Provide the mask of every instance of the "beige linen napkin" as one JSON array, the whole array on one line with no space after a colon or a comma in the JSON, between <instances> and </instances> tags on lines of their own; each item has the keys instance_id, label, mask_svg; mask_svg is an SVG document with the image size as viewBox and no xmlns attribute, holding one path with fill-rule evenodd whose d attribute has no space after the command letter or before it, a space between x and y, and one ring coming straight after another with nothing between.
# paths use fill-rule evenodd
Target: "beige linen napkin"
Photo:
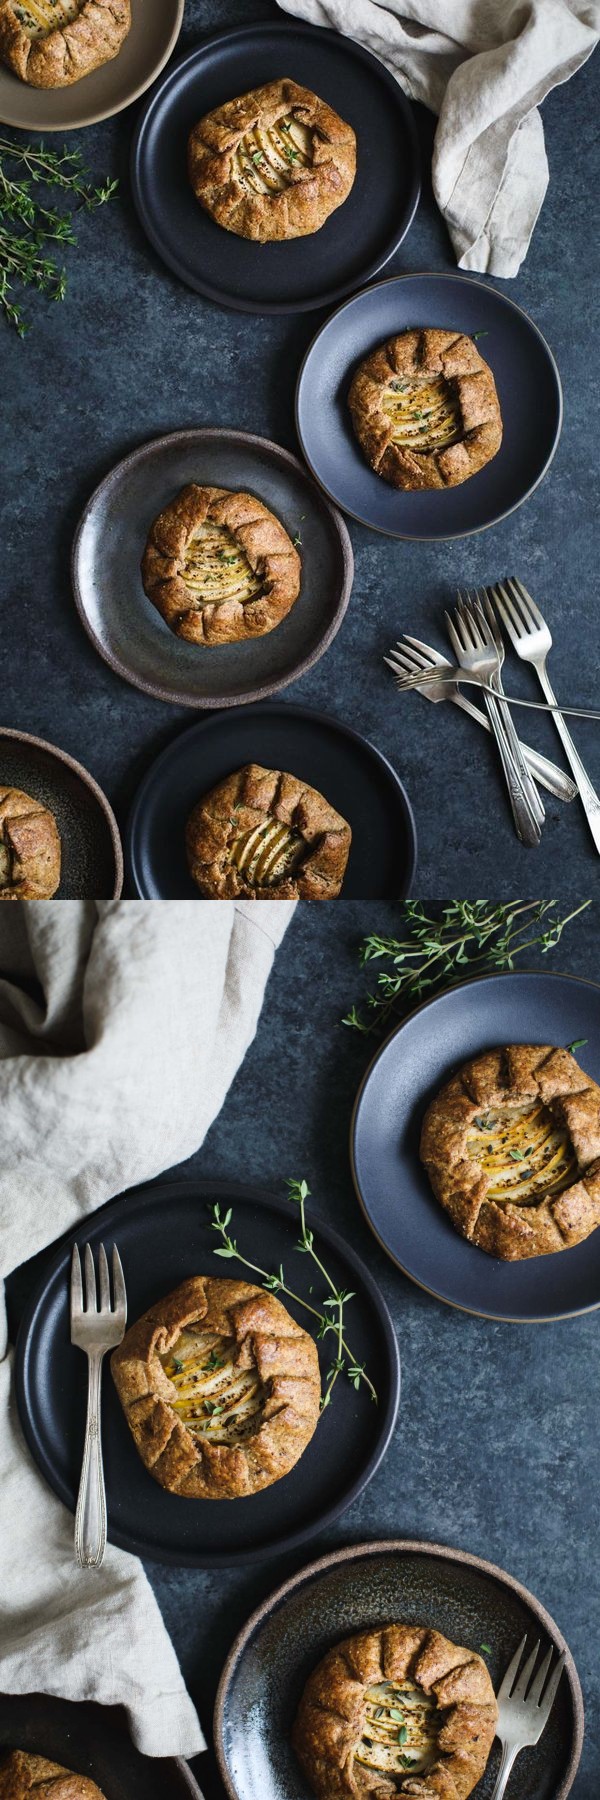
<instances>
[{"instance_id":1,"label":"beige linen napkin","mask_svg":"<svg viewBox=\"0 0 600 1800\"><path fill-rule=\"evenodd\" d=\"M600 5L597 0L278 0L282 9L317 25L333 27L360 41L387 65L408 95L439 114L433 161L433 191L448 226L459 267L506 278L515 276L526 254L548 184L548 168L539 105L553 88L565 82L587 60L600 36Z\"/></svg>"},{"instance_id":2,"label":"beige linen napkin","mask_svg":"<svg viewBox=\"0 0 600 1800\"><path fill-rule=\"evenodd\" d=\"M5 1275L114 1195L184 1159L201 1145L253 1037L274 955L294 908L287 903L120 902L17 903L0 909L0 1062L0 1274ZM80 1572L73 1560L73 1518L42 1480L24 1445L14 1403L2 1299L0 1361L0 1692L40 1692L125 1706L135 1744L149 1756L193 1755L204 1748L204 1738L150 1586L138 1559L109 1545L101 1570Z\"/></svg>"}]
</instances>

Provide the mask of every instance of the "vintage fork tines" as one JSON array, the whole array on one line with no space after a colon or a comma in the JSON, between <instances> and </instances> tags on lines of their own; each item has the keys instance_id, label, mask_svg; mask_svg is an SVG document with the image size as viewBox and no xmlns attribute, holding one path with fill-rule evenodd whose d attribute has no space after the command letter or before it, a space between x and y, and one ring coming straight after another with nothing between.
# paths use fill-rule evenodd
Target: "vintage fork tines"
<instances>
[{"instance_id":1,"label":"vintage fork tines","mask_svg":"<svg viewBox=\"0 0 600 1800\"><path fill-rule=\"evenodd\" d=\"M105 1553L107 1534L106 1503L101 1440L101 1382L103 1358L106 1352L120 1344L125 1333L127 1318L126 1292L122 1267L117 1247L113 1244L112 1263L114 1304L111 1300L109 1269L104 1244L99 1245L99 1304L92 1247L86 1242L84 1254L85 1305L79 1247L74 1244L71 1265L70 1301L71 1342L88 1356L88 1398L84 1448L75 1522L75 1554L80 1567L88 1569L100 1567Z\"/></svg>"},{"instance_id":2,"label":"vintage fork tines","mask_svg":"<svg viewBox=\"0 0 600 1800\"><path fill-rule=\"evenodd\" d=\"M537 1744L548 1721L566 1660L566 1652L561 1653L552 1669L554 1648L551 1644L536 1670L540 1644L539 1639L523 1663L523 1657L528 1642L525 1634L509 1664L497 1694L498 1714L496 1733L502 1743L502 1760L491 1800L502 1800L517 1755L525 1748Z\"/></svg>"}]
</instances>

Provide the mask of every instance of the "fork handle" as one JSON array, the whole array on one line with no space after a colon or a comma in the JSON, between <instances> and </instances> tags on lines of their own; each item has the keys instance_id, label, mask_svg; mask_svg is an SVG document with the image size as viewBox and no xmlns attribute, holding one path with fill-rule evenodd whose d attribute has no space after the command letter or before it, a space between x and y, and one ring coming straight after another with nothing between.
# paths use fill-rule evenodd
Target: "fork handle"
<instances>
[{"instance_id":1,"label":"fork handle","mask_svg":"<svg viewBox=\"0 0 600 1800\"><path fill-rule=\"evenodd\" d=\"M91 1352L88 1356L88 1399L83 1459L75 1522L75 1555L81 1568L99 1568L105 1555L107 1530L106 1503L101 1440L101 1421L100 1408L103 1353Z\"/></svg>"},{"instance_id":2,"label":"fork handle","mask_svg":"<svg viewBox=\"0 0 600 1800\"><path fill-rule=\"evenodd\" d=\"M542 754L521 740L521 747L525 762L531 775L553 795L567 803L574 799L578 791L576 785L564 771ZM457 691L456 695L450 694L449 699L489 733L491 732L489 721L479 708Z\"/></svg>"},{"instance_id":3,"label":"fork handle","mask_svg":"<svg viewBox=\"0 0 600 1800\"><path fill-rule=\"evenodd\" d=\"M490 1800L503 1800L514 1763L519 1752L519 1747L503 1744L502 1756L496 1784Z\"/></svg>"},{"instance_id":4,"label":"fork handle","mask_svg":"<svg viewBox=\"0 0 600 1800\"><path fill-rule=\"evenodd\" d=\"M534 816L510 751L500 716L496 699L486 693L485 699L491 728L497 743L510 800L517 835L522 843L528 847L537 847L541 839L541 828Z\"/></svg>"},{"instance_id":5,"label":"fork handle","mask_svg":"<svg viewBox=\"0 0 600 1800\"><path fill-rule=\"evenodd\" d=\"M558 733L561 739L566 756L576 781L580 797L596 849L600 853L600 799L591 783L561 712L557 709L552 715ZM550 703L556 707L556 697L543 663L537 663L536 667L541 687Z\"/></svg>"}]
</instances>

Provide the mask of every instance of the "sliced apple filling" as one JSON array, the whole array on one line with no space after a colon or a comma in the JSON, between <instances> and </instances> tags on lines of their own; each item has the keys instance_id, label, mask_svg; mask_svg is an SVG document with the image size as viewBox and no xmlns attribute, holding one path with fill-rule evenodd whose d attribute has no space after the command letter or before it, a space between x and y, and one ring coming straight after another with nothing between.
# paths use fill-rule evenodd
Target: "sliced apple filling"
<instances>
[{"instance_id":1,"label":"sliced apple filling","mask_svg":"<svg viewBox=\"0 0 600 1800\"><path fill-rule=\"evenodd\" d=\"M239 1369L233 1365L239 1348L233 1338L224 1337L191 1325L183 1329L173 1349L159 1360L176 1391L176 1397L170 1403L191 1434L216 1444L233 1445L242 1441L253 1432L264 1401L264 1389L256 1367Z\"/></svg>"},{"instance_id":2,"label":"sliced apple filling","mask_svg":"<svg viewBox=\"0 0 600 1800\"><path fill-rule=\"evenodd\" d=\"M538 1202L543 1195L558 1196L576 1177L576 1163L568 1133L555 1122L548 1109L540 1101L520 1107L488 1112L474 1122L475 1128L466 1139L469 1156L479 1163L490 1182L487 1199L526 1205Z\"/></svg>"},{"instance_id":3,"label":"sliced apple filling","mask_svg":"<svg viewBox=\"0 0 600 1800\"><path fill-rule=\"evenodd\" d=\"M294 168L311 166L313 159L313 132L292 115L283 117L267 128L258 124L242 138L235 152L234 169L240 185L251 194L264 195L280 193L289 186Z\"/></svg>"},{"instance_id":4,"label":"sliced apple filling","mask_svg":"<svg viewBox=\"0 0 600 1800\"><path fill-rule=\"evenodd\" d=\"M81 10L82 0L19 0L14 9L18 20L32 39L46 37L52 30L61 28L75 19Z\"/></svg>"},{"instance_id":5,"label":"sliced apple filling","mask_svg":"<svg viewBox=\"0 0 600 1800\"><path fill-rule=\"evenodd\" d=\"M183 582L193 595L196 607L236 600L243 604L255 597L261 590L261 579L254 573L243 549L227 526L218 525L207 519L191 539L184 556L181 574Z\"/></svg>"},{"instance_id":6,"label":"sliced apple filling","mask_svg":"<svg viewBox=\"0 0 600 1800\"><path fill-rule=\"evenodd\" d=\"M445 448L462 437L462 421L458 400L452 385L442 375L423 379L412 377L397 377L387 387L383 401L383 408L392 421L394 443L413 450L426 452Z\"/></svg>"},{"instance_id":7,"label":"sliced apple filling","mask_svg":"<svg viewBox=\"0 0 600 1800\"><path fill-rule=\"evenodd\" d=\"M438 1726L436 1702L408 1677L400 1683L386 1682L373 1685L366 1692L366 1713L362 1736L355 1754L358 1762L367 1768L387 1774L401 1776L409 1771L416 1772L426 1769L435 1759L437 1750Z\"/></svg>"},{"instance_id":8,"label":"sliced apple filling","mask_svg":"<svg viewBox=\"0 0 600 1800\"><path fill-rule=\"evenodd\" d=\"M296 869L305 848L304 840L299 834L275 819L267 817L254 827L234 838L230 852L231 860L252 886L274 887L284 878Z\"/></svg>"}]
</instances>

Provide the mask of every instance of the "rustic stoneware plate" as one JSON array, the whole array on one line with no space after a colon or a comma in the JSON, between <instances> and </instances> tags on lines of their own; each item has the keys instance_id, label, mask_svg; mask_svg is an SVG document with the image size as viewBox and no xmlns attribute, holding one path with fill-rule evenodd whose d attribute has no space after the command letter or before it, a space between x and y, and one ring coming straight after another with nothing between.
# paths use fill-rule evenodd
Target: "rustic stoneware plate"
<instances>
[{"instance_id":1,"label":"rustic stoneware plate","mask_svg":"<svg viewBox=\"0 0 600 1800\"><path fill-rule=\"evenodd\" d=\"M0 63L0 121L30 132L62 132L90 125L112 116L136 100L147 89L164 67L176 44L183 20L184 0L131 0L132 18L131 30L117 57L68 87L41 91L22 82L7 68Z\"/></svg>"},{"instance_id":2,"label":"rustic stoneware plate","mask_svg":"<svg viewBox=\"0 0 600 1800\"><path fill-rule=\"evenodd\" d=\"M96 649L115 671L140 689L170 703L206 708L234 705L266 696L304 674L328 648L341 624L350 596L353 573L352 549L345 522L319 491L297 459L269 440L226 429L198 429L172 433L143 445L117 465L94 492L82 516L74 542L72 564L74 596L81 619ZM157 514L188 482L249 490L273 511L299 545L302 562L302 589L290 613L274 631L255 641L203 648L175 637L144 593L139 566L150 527Z\"/></svg>"},{"instance_id":3,"label":"rustic stoneware plate","mask_svg":"<svg viewBox=\"0 0 600 1800\"><path fill-rule=\"evenodd\" d=\"M437 541L469 535L499 522L531 495L550 467L562 426L562 394L557 365L546 341L528 315L507 296L480 279L440 272L395 276L374 285L345 302L319 330L303 360L296 392L296 420L301 449L314 476L341 509L378 532L410 540ZM461 485L439 491L399 492L369 467L354 431L346 399L353 374L368 354L395 334L417 327L441 327L477 337L477 346L494 373L503 419L502 446L489 464Z\"/></svg>"},{"instance_id":4,"label":"rustic stoneware plate","mask_svg":"<svg viewBox=\"0 0 600 1800\"><path fill-rule=\"evenodd\" d=\"M442 1301L481 1316L532 1323L568 1317L600 1307L600 1228L574 1249L511 1263L494 1258L462 1238L434 1196L419 1157L420 1128L428 1102L461 1064L486 1049L514 1042L565 1045L586 1040L575 1053L580 1066L600 1083L600 992L595 984L558 973L522 971L492 975L466 982L423 1004L387 1039L367 1070L357 1097L352 1118L350 1150L355 1184L362 1211L380 1243L405 1274Z\"/></svg>"},{"instance_id":5,"label":"rustic stoneware plate","mask_svg":"<svg viewBox=\"0 0 600 1800\"><path fill-rule=\"evenodd\" d=\"M363 1263L316 1213L310 1219L317 1245L336 1285L354 1293L347 1312L348 1338L356 1361L364 1363L380 1397L376 1406L367 1390L341 1378L304 1454L286 1477L256 1495L225 1501L194 1501L169 1494L154 1481L138 1455L107 1366L103 1389L103 1433L110 1541L148 1558L181 1566L227 1566L282 1552L307 1541L335 1519L363 1491L385 1454L396 1421L401 1387L397 1341L387 1307ZM318 1306L321 1288L310 1258L293 1254L299 1228L298 1208L251 1188L191 1179L184 1183L160 1182L142 1187L102 1208L76 1235L79 1243L117 1242L125 1273L130 1323L192 1273L247 1276L242 1265L218 1260L213 1254L220 1241L211 1227L209 1206L217 1200L223 1212L232 1207L231 1231L244 1253L265 1269L278 1271L281 1261L290 1286L310 1304ZM47 1481L71 1510L75 1510L84 1434L87 1380L85 1358L69 1342L69 1281L72 1233L52 1260L22 1319L17 1346L17 1397L21 1421L30 1450ZM318 1343L323 1372L332 1360L332 1337ZM310 1314L286 1297L292 1315L310 1328Z\"/></svg>"},{"instance_id":6,"label":"rustic stoneware plate","mask_svg":"<svg viewBox=\"0 0 600 1800\"><path fill-rule=\"evenodd\" d=\"M180 58L152 93L138 125L132 151L132 192L143 228L163 261L190 287L225 306L259 313L301 311L328 304L367 280L386 263L406 235L416 210L420 187L418 144L411 108L398 83L377 58L340 33L289 20L248 24L210 37ZM247 90L284 76L312 89L352 125L357 137L357 175L350 195L317 233L284 243L253 243L218 226L197 202L187 176L187 142L191 128L206 112Z\"/></svg>"},{"instance_id":7,"label":"rustic stoneware plate","mask_svg":"<svg viewBox=\"0 0 600 1800\"><path fill-rule=\"evenodd\" d=\"M325 1555L278 1588L256 1611L236 1639L222 1675L215 1708L215 1741L221 1774L231 1800L308 1800L311 1794L288 1741L295 1713L307 1676L332 1644L350 1634L394 1619L438 1629L453 1641L485 1653L496 1692L510 1657L527 1631L531 1645L540 1638L566 1650L566 1665L548 1725L538 1745L519 1756L510 1780L511 1800L563 1800L572 1787L581 1754L583 1731L583 1702L575 1664L559 1630L547 1612L523 1586L493 1564L442 1546L400 1540L356 1545ZM477 1793L477 1800L490 1800L501 1754L496 1743Z\"/></svg>"},{"instance_id":8,"label":"rustic stoneware plate","mask_svg":"<svg viewBox=\"0 0 600 1800\"><path fill-rule=\"evenodd\" d=\"M117 823L106 796L90 774L77 762L55 746L33 736L0 727L0 786L14 786L30 794L53 811L61 837L62 855L61 880L56 899L90 898L106 899L120 896L123 880L123 855Z\"/></svg>"},{"instance_id":9,"label":"rustic stoneware plate","mask_svg":"<svg viewBox=\"0 0 600 1800\"><path fill-rule=\"evenodd\" d=\"M18 1748L62 1764L97 1782L107 1800L202 1800L201 1792L187 1763L181 1758L155 1758L142 1755L133 1745L127 1728L124 1710L117 1707L73 1702L43 1694L0 1695L0 1750Z\"/></svg>"}]
</instances>

